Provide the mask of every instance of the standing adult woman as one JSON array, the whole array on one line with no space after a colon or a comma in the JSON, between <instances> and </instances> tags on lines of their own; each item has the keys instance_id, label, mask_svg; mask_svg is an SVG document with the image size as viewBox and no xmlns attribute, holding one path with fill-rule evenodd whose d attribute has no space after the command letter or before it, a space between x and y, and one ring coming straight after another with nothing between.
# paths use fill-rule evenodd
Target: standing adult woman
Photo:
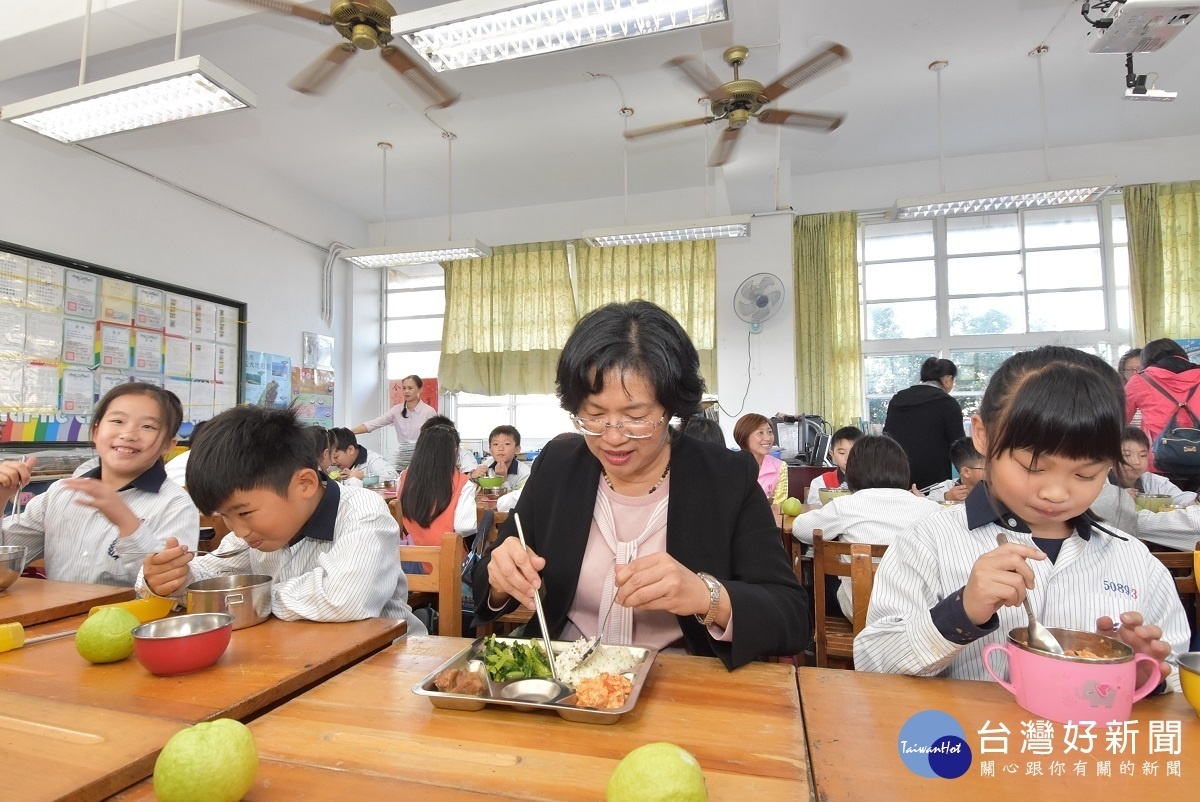
<instances>
[{"instance_id":1,"label":"standing adult woman","mask_svg":"<svg viewBox=\"0 0 1200 802\"><path fill-rule=\"evenodd\" d=\"M738 447L753 457L758 467L758 483L772 504L781 504L788 496L788 476L786 463L770 454L770 450L774 442L774 431L769 419L758 413L748 413L740 418L735 426L733 434Z\"/></svg>"},{"instance_id":2,"label":"standing adult woman","mask_svg":"<svg viewBox=\"0 0 1200 802\"><path fill-rule=\"evenodd\" d=\"M402 378L401 384L402 402L394 406L379 417L354 427L351 431L356 435L372 432L390 423L394 426L398 438L399 448L396 460L396 469L401 470L407 467L412 458L413 448L420 433L422 424L437 413L434 409L420 399L420 391L423 385L422 379L414 374Z\"/></svg>"},{"instance_id":3,"label":"standing adult woman","mask_svg":"<svg viewBox=\"0 0 1200 802\"><path fill-rule=\"evenodd\" d=\"M891 436L900 444L907 456L911 467L911 481L920 489L952 478L950 447L957 440L965 436L962 411L958 402L949 394L953 388L957 372L957 366L950 360L931 357L924 361L920 370L920 383L899 392L890 400L883 432Z\"/></svg>"},{"instance_id":4,"label":"standing adult woman","mask_svg":"<svg viewBox=\"0 0 1200 802\"><path fill-rule=\"evenodd\" d=\"M1142 427L1152 445L1174 415L1178 426L1200 426L1187 409L1180 409L1178 404L1186 402L1189 409L1200 411L1200 366L1191 363L1182 347L1172 339L1162 338L1145 344L1141 356L1142 370L1127 381L1125 389L1126 416L1130 421L1140 411ZM1184 490L1196 490L1196 476L1169 476L1172 482ZM1155 472L1152 447L1148 469Z\"/></svg>"},{"instance_id":5,"label":"standing adult woman","mask_svg":"<svg viewBox=\"0 0 1200 802\"><path fill-rule=\"evenodd\" d=\"M703 388L697 352L678 322L652 303L638 301L601 307L581 319L563 349L557 368L557 395L583 439L549 443L537 459L516 508L475 572L476 625L524 605L533 608L532 594L542 587L549 635L568 640L596 634L603 623L607 642L685 648L691 654L716 655L730 668L771 655L795 654L803 648L808 636L806 600L787 557L752 463L736 453L674 432L668 424L675 416L685 421L698 410ZM530 548L526 553L515 535L518 515Z\"/></svg>"}]
</instances>

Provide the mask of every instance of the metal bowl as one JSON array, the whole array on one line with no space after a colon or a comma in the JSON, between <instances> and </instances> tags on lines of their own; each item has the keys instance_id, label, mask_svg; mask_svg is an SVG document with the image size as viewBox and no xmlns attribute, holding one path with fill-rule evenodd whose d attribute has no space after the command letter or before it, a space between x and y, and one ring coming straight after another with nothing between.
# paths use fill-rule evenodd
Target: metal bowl
<instances>
[{"instance_id":1,"label":"metal bowl","mask_svg":"<svg viewBox=\"0 0 1200 802\"><path fill-rule=\"evenodd\" d=\"M1164 511L1165 507L1172 506L1172 496L1163 494L1153 494L1139 493L1136 498L1135 503L1136 510L1148 510L1154 512Z\"/></svg>"},{"instance_id":2,"label":"metal bowl","mask_svg":"<svg viewBox=\"0 0 1200 802\"><path fill-rule=\"evenodd\" d=\"M532 704L548 704L556 702L574 693L571 687L559 681L541 678L529 678L509 682L501 686L499 693L500 698L521 702L528 702ZM535 707L516 706L521 710L535 710Z\"/></svg>"},{"instance_id":3,"label":"metal bowl","mask_svg":"<svg viewBox=\"0 0 1200 802\"><path fill-rule=\"evenodd\" d=\"M214 664L226 650L231 639L234 617L224 613L205 613L171 617L144 624L133 629L135 658L151 673L161 676L172 676L200 670Z\"/></svg>"},{"instance_id":4,"label":"metal bowl","mask_svg":"<svg viewBox=\"0 0 1200 802\"><path fill-rule=\"evenodd\" d=\"M263 623L271 614L272 590L273 578L269 575L259 575L248 574L215 577L191 583L186 591L186 606L188 614L201 613L226 613L234 617L233 629L237 630Z\"/></svg>"},{"instance_id":5,"label":"metal bowl","mask_svg":"<svg viewBox=\"0 0 1200 802\"><path fill-rule=\"evenodd\" d=\"M1179 655L1177 659L1183 696L1200 717L1200 652L1190 652Z\"/></svg>"},{"instance_id":6,"label":"metal bowl","mask_svg":"<svg viewBox=\"0 0 1200 802\"><path fill-rule=\"evenodd\" d=\"M4 591L14 583L20 576L24 568L27 549L23 546L0 546L0 592Z\"/></svg>"},{"instance_id":7,"label":"metal bowl","mask_svg":"<svg viewBox=\"0 0 1200 802\"><path fill-rule=\"evenodd\" d=\"M1097 656L1093 658L1084 656L1058 655L1031 647L1028 643L1028 628L1023 626L1012 629L1009 633L1008 640L1018 647L1026 651L1050 658L1080 663L1119 663L1128 662L1134 659L1134 652L1127 644L1120 640L1093 632L1049 627L1047 628L1064 650L1080 650L1087 649Z\"/></svg>"},{"instance_id":8,"label":"metal bowl","mask_svg":"<svg viewBox=\"0 0 1200 802\"><path fill-rule=\"evenodd\" d=\"M818 494L822 505L828 504L833 499L838 497L850 495L851 493L850 489L836 488L818 488Z\"/></svg>"}]
</instances>

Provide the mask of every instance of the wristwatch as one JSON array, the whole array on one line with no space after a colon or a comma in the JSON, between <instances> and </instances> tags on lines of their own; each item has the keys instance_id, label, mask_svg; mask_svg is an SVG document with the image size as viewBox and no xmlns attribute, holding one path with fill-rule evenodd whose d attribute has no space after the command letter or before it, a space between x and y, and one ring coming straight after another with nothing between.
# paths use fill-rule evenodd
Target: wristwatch
<instances>
[{"instance_id":1,"label":"wristwatch","mask_svg":"<svg viewBox=\"0 0 1200 802\"><path fill-rule=\"evenodd\" d=\"M702 572L697 572L697 574L705 583L708 587L710 605L705 615L696 614L695 618L705 627L711 626L715 619L719 607L721 586L717 580L709 574Z\"/></svg>"}]
</instances>

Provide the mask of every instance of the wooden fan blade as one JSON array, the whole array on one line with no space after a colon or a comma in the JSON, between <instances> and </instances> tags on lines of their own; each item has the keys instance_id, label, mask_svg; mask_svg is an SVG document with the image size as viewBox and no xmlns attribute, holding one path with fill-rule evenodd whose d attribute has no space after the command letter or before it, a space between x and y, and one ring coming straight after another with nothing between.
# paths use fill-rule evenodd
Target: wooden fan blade
<instances>
[{"instance_id":1,"label":"wooden fan blade","mask_svg":"<svg viewBox=\"0 0 1200 802\"><path fill-rule=\"evenodd\" d=\"M355 47L349 43L340 43L330 48L320 57L294 76L288 85L292 90L305 94L317 94L343 63L355 53Z\"/></svg>"},{"instance_id":2,"label":"wooden fan blade","mask_svg":"<svg viewBox=\"0 0 1200 802\"><path fill-rule=\"evenodd\" d=\"M710 116L706 117L698 118L677 122L669 123L632 130L625 133L625 137L631 139L647 135L699 125L713 122L717 118Z\"/></svg>"},{"instance_id":3,"label":"wooden fan blade","mask_svg":"<svg viewBox=\"0 0 1200 802\"><path fill-rule=\"evenodd\" d=\"M324 25L330 25L335 21L329 14L306 6L284 0L236 0L242 4L255 5L279 13L294 15L317 22Z\"/></svg>"},{"instance_id":4,"label":"wooden fan blade","mask_svg":"<svg viewBox=\"0 0 1200 802\"><path fill-rule=\"evenodd\" d=\"M742 129L727 128L722 134L715 147L709 159L708 166L713 167L721 166L728 162L731 156L738 137Z\"/></svg>"},{"instance_id":5,"label":"wooden fan blade","mask_svg":"<svg viewBox=\"0 0 1200 802\"><path fill-rule=\"evenodd\" d=\"M774 109L768 109L761 112L758 116L758 120L762 123L806 128L818 130L822 132L830 132L839 127L844 120L844 115L831 115Z\"/></svg>"},{"instance_id":6,"label":"wooden fan blade","mask_svg":"<svg viewBox=\"0 0 1200 802\"><path fill-rule=\"evenodd\" d=\"M817 77L821 74L842 64L849 60L850 55L848 50L840 44L833 44L825 50L782 75L764 89L763 95L769 101L774 100L786 92Z\"/></svg>"},{"instance_id":7,"label":"wooden fan blade","mask_svg":"<svg viewBox=\"0 0 1200 802\"><path fill-rule=\"evenodd\" d=\"M424 65L421 59L404 40L398 38L381 49L381 57L416 91L434 107L445 108L458 101L459 95L435 77Z\"/></svg>"},{"instance_id":8,"label":"wooden fan blade","mask_svg":"<svg viewBox=\"0 0 1200 802\"><path fill-rule=\"evenodd\" d=\"M728 93L724 91L720 80L707 65L695 57L685 56L680 56L667 61L667 66L672 66L682 71L692 83L714 102L729 99Z\"/></svg>"}]
</instances>

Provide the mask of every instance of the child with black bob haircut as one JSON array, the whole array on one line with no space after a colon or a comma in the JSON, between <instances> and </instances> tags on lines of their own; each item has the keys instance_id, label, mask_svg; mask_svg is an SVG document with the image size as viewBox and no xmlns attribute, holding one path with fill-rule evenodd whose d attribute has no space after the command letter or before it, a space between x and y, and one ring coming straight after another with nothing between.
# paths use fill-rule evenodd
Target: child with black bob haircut
<instances>
[{"instance_id":1,"label":"child with black bob haircut","mask_svg":"<svg viewBox=\"0 0 1200 802\"><path fill-rule=\"evenodd\" d=\"M830 457L836 466L835 470L817 476L810 484L806 504L820 507L822 503L819 494L819 489L846 489L846 468L850 453L856 441L864 436L863 432L855 426L846 426L835 431L830 440Z\"/></svg>"},{"instance_id":2,"label":"child with black bob haircut","mask_svg":"<svg viewBox=\"0 0 1200 802\"><path fill-rule=\"evenodd\" d=\"M353 432L347 428L338 427L329 431L331 463L338 468L347 482L354 482L361 486L367 484L366 477L376 477L375 481L395 481L399 475L382 455L369 451L359 444Z\"/></svg>"},{"instance_id":3,"label":"child with black bob haircut","mask_svg":"<svg viewBox=\"0 0 1200 802\"><path fill-rule=\"evenodd\" d=\"M194 550L199 538L199 513L180 486L168 480L162 457L174 448L183 412L176 394L149 383L129 382L115 386L96 404L91 421L91 436L98 457L96 466L54 483L47 491L34 497L23 511L0 522L0 542L27 548L27 561L44 555L47 577L51 580L132 587L143 555L169 542L182 543ZM0 508L28 482L37 457L25 461L0 462Z\"/></svg>"},{"instance_id":4,"label":"child with black bob haircut","mask_svg":"<svg viewBox=\"0 0 1200 802\"><path fill-rule=\"evenodd\" d=\"M985 476L964 502L917 522L889 548L878 569L865 629L855 638L855 669L877 672L987 680L981 651L987 643L1003 643L1010 631L1029 622L1019 608L1029 593L1045 626L1102 632L1159 661L1139 665L1138 685L1158 675L1160 686L1179 689L1178 675L1170 670L1176 654L1187 650L1190 630L1171 575L1139 540L1098 522L1088 510L1106 484L1109 470L1121 460L1121 432L1124 419L1122 388L1115 370L1098 357L1066 347L1048 346L1010 356L993 375L972 423L972 438L985 459ZM996 546L1001 533L1009 542Z\"/></svg>"},{"instance_id":5,"label":"child with black bob haircut","mask_svg":"<svg viewBox=\"0 0 1200 802\"><path fill-rule=\"evenodd\" d=\"M950 447L950 457L960 477L956 480L947 480L934 487L926 494L929 499L939 502L945 501L958 502L964 501L974 487L983 476L984 457L977 451L971 438L966 437L956 440Z\"/></svg>"},{"instance_id":6,"label":"child with black bob haircut","mask_svg":"<svg viewBox=\"0 0 1200 802\"><path fill-rule=\"evenodd\" d=\"M319 470L312 440L291 409L277 410L243 405L215 416L195 440L187 471L187 488L200 510L220 514L231 530L214 554L197 557L175 543L145 559L136 589L182 600L189 583L218 576L262 573L273 577L271 612L281 620L348 621L376 617L406 619L410 634L426 632L407 605L407 583L397 559L399 528L380 495L357 487L339 487ZM218 557L246 547L250 550L225 558Z\"/></svg>"}]
</instances>

